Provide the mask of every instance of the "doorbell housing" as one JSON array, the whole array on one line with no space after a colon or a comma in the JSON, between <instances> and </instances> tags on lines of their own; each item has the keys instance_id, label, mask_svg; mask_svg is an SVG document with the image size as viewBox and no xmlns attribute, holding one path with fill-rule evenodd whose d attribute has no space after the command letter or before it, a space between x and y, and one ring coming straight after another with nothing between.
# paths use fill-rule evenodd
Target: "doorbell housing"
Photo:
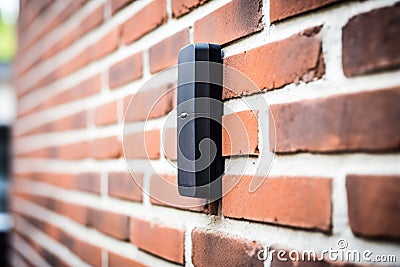
<instances>
[{"instance_id":1,"label":"doorbell housing","mask_svg":"<svg viewBox=\"0 0 400 267\"><path fill-rule=\"evenodd\" d=\"M222 115L223 111L222 94L222 68L221 49L219 45L203 43L205 44L189 44L180 50L178 62L177 119L178 183L180 195L190 197L212 199L217 199L221 197L221 180L224 170L224 162L222 156Z\"/></svg>"}]
</instances>

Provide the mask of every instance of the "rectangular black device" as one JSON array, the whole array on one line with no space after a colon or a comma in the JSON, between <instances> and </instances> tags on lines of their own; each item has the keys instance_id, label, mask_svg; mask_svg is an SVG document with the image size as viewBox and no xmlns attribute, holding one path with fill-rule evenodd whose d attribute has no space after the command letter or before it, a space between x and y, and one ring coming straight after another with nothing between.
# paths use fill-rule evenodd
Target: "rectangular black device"
<instances>
[{"instance_id":1,"label":"rectangular black device","mask_svg":"<svg viewBox=\"0 0 400 267\"><path fill-rule=\"evenodd\" d=\"M222 68L221 49L219 45L203 43L205 44L189 44L180 50L178 61L177 123L178 165L178 185L180 195L189 197L213 199L219 199L221 195L221 181L224 170L224 162L222 156L222 115L223 111L222 94Z\"/></svg>"}]
</instances>

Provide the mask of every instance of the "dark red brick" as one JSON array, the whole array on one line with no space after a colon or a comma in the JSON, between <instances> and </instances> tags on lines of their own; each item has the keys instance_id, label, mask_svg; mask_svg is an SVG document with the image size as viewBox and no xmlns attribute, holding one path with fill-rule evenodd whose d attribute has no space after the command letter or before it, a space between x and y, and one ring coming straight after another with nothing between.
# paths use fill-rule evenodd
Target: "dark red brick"
<instances>
[{"instance_id":1,"label":"dark red brick","mask_svg":"<svg viewBox=\"0 0 400 267\"><path fill-rule=\"evenodd\" d=\"M145 35L159 26L163 24L167 21L166 5L166 1L162 0L155 0L136 13L122 25L122 33L123 39L125 44L129 44Z\"/></svg>"},{"instance_id":2,"label":"dark red brick","mask_svg":"<svg viewBox=\"0 0 400 267\"><path fill-rule=\"evenodd\" d=\"M227 114L222 117L223 130L222 135L223 140L222 147L222 156L243 155L259 155L258 144L258 122L257 118L258 112L249 110L235 113Z\"/></svg>"},{"instance_id":3,"label":"dark red brick","mask_svg":"<svg viewBox=\"0 0 400 267\"><path fill-rule=\"evenodd\" d=\"M218 232L213 232L197 228L192 231L192 261L194 265L198 267L207 266L221 267L226 266L264 266L264 262L257 259L257 253L263 248L260 244L254 241L250 241L228 235Z\"/></svg>"},{"instance_id":4,"label":"dark red brick","mask_svg":"<svg viewBox=\"0 0 400 267\"><path fill-rule=\"evenodd\" d=\"M194 39L195 43L202 42L224 44L259 31L263 29L262 18L263 18L262 11L262 0L234 0L194 23Z\"/></svg>"},{"instance_id":5,"label":"dark red brick","mask_svg":"<svg viewBox=\"0 0 400 267\"><path fill-rule=\"evenodd\" d=\"M140 202L142 201L142 192L141 188L143 185L143 174L139 173L133 174L133 178L130 173L126 172L111 172L108 177L108 194L111 196L124 199L129 200Z\"/></svg>"},{"instance_id":6,"label":"dark red brick","mask_svg":"<svg viewBox=\"0 0 400 267\"><path fill-rule=\"evenodd\" d=\"M348 204L348 208L349 222L352 230L357 236L380 238L386 238L400 240L400 175L353 175L346 176L346 184Z\"/></svg>"},{"instance_id":7,"label":"dark red brick","mask_svg":"<svg viewBox=\"0 0 400 267\"><path fill-rule=\"evenodd\" d=\"M273 151L281 153L288 152L310 151L319 152L346 151L374 151L398 149L400 145L400 125L397 120L400 116L400 87L349 94L282 104L271 105L270 108L273 118L270 122L270 129L275 126L275 137L273 131L270 132L270 146Z\"/></svg>"},{"instance_id":8,"label":"dark red brick","mask_svg":"<svg viewBox=\"0 0 400 267\"><path fill-rule=\"evenodd\" d=\"M109 72L109 84L110 88L115 88L142 77L142 53L137 53L111 66Z\"/></svg>"},{"instance_id":9,"label":"dark red brick","mask_svg":"<svg viewBox=\"0 0 400 267\"><path fill-rule=\"evenodd\" d=\"M290 17L303 13L323 7L333 3L342 1L344 0L317 0L309 1L287 0L270 0L270 18L271 22L274 22Z\"/></svg>"},{"instance_id":10,"label":"dark red brick","mask_svg":"<svg viewBox=\"0 0 400 267\"><path fill-rule=\"evenodd\" d=\"M172 15L174 18L178 18L190 12L194 9L202 5L208 1L209 0L173 0L171 1L172 11Z\"/></svg>"},{"instance_id":11,"label":"dark red brick","mask_svg":"<svg viewBox=\"0 0 400 267\"><path fill-rule=\"evenodd\" d=\"M126 215L113 212L104 210L100 210L96 209L94 212L94 218L93 223L95 228L108 235L120 240L129 240L129 217Z\"/></svg>"},{"instance_id":12,"label":"dark red brick","mask_svg":"<svg viewBox=\"0 0 400 267\"><path fill-rule=\"evenodd\" d=\"M241 219L245 219L308 229L314 229L330 233L332 224L331 225L332 204L331 197L332 189L331 180L326 178L308 177L273 177L269 178L265 177L239 176L225 176L223 179L223 189L226 194L222 199L222 212L224 216ZM249 192L252 179L254 184L262 184L253 192Z\"/></svg>"},{"instance_id":13,"label":"dark red brick","mask_svg":"<svg viewBox=\"0 0 400 267\"><path fill-rule=\"evenodd\" d=\"M153 46L149 49L150 61L150 67L151 73L155 73L168 67L178 64L178 56L180 49L189 43L189 29L185 29L169 37Z\"/></svg>"},{"instance_id":14,"label":"dark red brick","mask_svg":"<svg viewBox=\"0 0 400 267\"><path fill-rule=\"evenodd\" d=\"M238 77L237 73L226 72L224 78L224 86L234 91L225 90L224 94L224 98L255 93L265 88L269 90L280 88L288 84L297 83L300 81L308 82L314 79L319 79L325 73L320 32L321 27L316 27L307 30L283 40L264 45L224 59L224 64L230 67L234 68L248 76L257 86L258 88L251 84L242 77Z\"/></svg>"},{"instance_id":15,"label":"dark red brick","mask_svg":"<svg viewBox=\"0 0 400 267\"><path fill-rule=\"evenodd\" d=\"M397 5L374 10L354 17L343 27L342 60L344 72L346 76L351 76L385 70L400 68L400 53L399 49L400 37L400 27L397 26L400 24L400 3L395 4Z\"/></svg>"},{"instance_id":16,"label":"dark red brick","mask_svg":"<svg viewBox=\"0 0 400 267\"><path fill-rule=\"evenodd\" d=\"M134 218L131 218L130 233L130 239L132 243L141 249L173 262L184 264L184 230L174 228ZM163 243L159 241L163 239Z\"/></svg>"}]
</instances>

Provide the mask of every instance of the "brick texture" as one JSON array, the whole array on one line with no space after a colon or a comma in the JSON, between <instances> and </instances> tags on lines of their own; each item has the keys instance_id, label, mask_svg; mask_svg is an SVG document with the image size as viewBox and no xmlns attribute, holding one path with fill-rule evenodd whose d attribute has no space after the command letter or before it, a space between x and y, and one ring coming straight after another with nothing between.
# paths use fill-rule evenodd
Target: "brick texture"
<instances>
[{"instance_id":1,"label":"brick texture","mask_svg":"<svg viewBox=\"0 0 400 267\"><path fill-rule=\"evenodd\" d=\"M392 7L388 7L371 11L370 12L358 15L352 18L343 29L343 45L342 49L343 59L343 69L346 76L351 76L388 69L400 68L400 53L398 49L398 44L400 41L400 28L397 26L400 22L400 4L398 3Z\"/></svg>"},{"instance_id":2,"label":"brick texture","mask_svg":"<svg viewBox=\"0 0 400 267\"><path fill-rule=\"evenodd\" d=\"M93 221L95 228L115 238L122 240L129 240L129 216L105 210L94 210L94 219Z\"/></svg>"},{"instance_id":3,"label":"brick texture","mask_svg":"<svg viewBox=\"0 0 400 267\"><path fill-rule=\"evenodd\" d=\"M399 126L396 122L400 115L400 109L397 103L400 96L400 87L389 88L389 89L335 96L324 98L270 106L276 129L275 136L270 135L270 147L276 152L316 151L320 152L337 151L352 151L365 150L369 151L391 149L398 149L400 143ZM369 112L369 107L374 107L374 112ZM272 120L270 120L270 127L273 127Z\"/></svg>"},{"instance_id":4,"label":"brick texture","mask_svg":"<svg viewBox=\"0 0 400 267\"><path fill-rule=\"evenodd\" d=\"M92 222L92 210L88 207L75 204L63 201L58 201L57 204L57 212L68 217L73 220L78 222L84 225L90 225Z\"/></svg>"},{"instance_id":5,"label":"brick texture","mask_svg":"<svg viewBox=\"0 0 400 267\"><path fill-rule=\"evenodd\" d=\"M351 174L346 176L346 184L348 204L348 212L350 225L353 232L358 236L380 238L386 237L392 239L400 240L400 230L398 226L400 222L399 202L400 188L400 175L359 175Z\"/></svg>"},{"instance_id":6,"label":"brick texture","mask_svg":"<svg viewBox=\"0 0 400 267\"><path fill-rule=\"evenodd\" d=\"M240 95L245 95L255 93L264 88L270 90L280 88L291 83L297 83L301 81L307 82L321 78L325 71L324 66L320 33L320 27L316 27L307 30L283 40L272 43L246 51L242 53L225 58L223 63L228 66L236 69L248 76L259 88L249 88L243 84L243 80L233 76L228 72L224 78L229 87L232 91L225 91L224 98Z\"/></svg>"},{"instance_id":7,"label":"brick texture","mask_svg":"<svg viewBox=\"0 0 400 267\"><path fill-rule=\"evenodd\" d=\"M86 34L101 24L102 24L104 17L104 5L101 5L93 11L86 17L83 19L80 25L80 34L82 35Z\"/></svg>"},{"instance_id":8,"label":"brick texture","mask_svg":"<svg viewBox=\"0 0 400 267\"><path fill-rule=\"evenodd\" d=\"M114 88L120 86L137 79L142 76L142 53L137 53L111 66L109 72L109 84L110 88Z\"/></svg>"},{"instance_id":9,"label":"brick texture","mask_svg":"<svg viewBox=\"0 0 400 267\"><path fill-rule=\"evenodd\" d=\"M164 156L170 160L177 160L177 130L174 126L174 128L170 127L166 127L168 128L164 128L162 139L163 141Z\"/></svg>"},{"instance_id":10,"label":"brick texture","mask_svg":"<svg viewBox=\"0 0 400 267\"><path fill-rule=\"evenodd\" d=\"M130 226L130 241L141 249L168 260L174 262L181 264L184 264L184 231L180 229L171 228L163 225L150 223L150 222L132 218ZM162 240L166 243L159 242L159 240ZM168 243L168 246L164 245Z\"/></svg>"},{"instance_id":11,"label":"brick texture","mask_svg":"<svg viewBox=\"0 0 400 267\"><path fill-rule=\"evenodd\" d=\"M116 123L118 118L117 117L117 104L114 100L114 102L107 103L95 108L94 112L94 116L95 124L99 126L101 126Z\"/></svg>"},{"instance_id":12,"label":"brick texture","mask_svg":"<svg viewBox=\"0 0 400 267\"><path fill-rule=\"evenodd\" d=\"M321 267L366 266L362 263L331 261L326 257L320 261L280 259L274 255L272 262L259 260L265 253L263 246L288 252L293 248L320 251L337 246L335 237L348 237L349 248L359 250L367 247L374 254L398 255L395 242L400 241L399 216L400 105L399 0L372 1L324 0L113 0L91 1L20 0L18 23L15 34L18 42L15 57L0 67L0 93L11 90L16 99L0 106L0 173L3 168L3 122L8 108L15 106L15 117L10 125L10 170L7 202L12 219L8 256L10 266L71 266L82 265L106 267L187 265L200 266L224 266ZM190 43L215 43L221 45L224 68L223 81L222 153L224 162L223 195L217 201L181 196L178 191L176 109L178 73L163 71L177 64L180 49ZM160 72L174 74L161 77Z\"/></svg>"},{"instance_id":13,"label":"brick texture","mask_svg":"<svg viewBox=\"0 0 400 267\"><path fill-rule=\"evenodd\" d=\"M259 153L258 148L258 131L257 112L249 111L243 111L241 112L224 115L222 119L223 127L223 131L222 135L223 141L222 154L223 156L240 155L256 155Z\"/></svg>"},{"instance_id":14,"label":"brick texture","mask_svg":"<svg viewBox=\"0 0 400 267\"><path fill-rule=\"evenodd\" d=\"M99 194L100 192L100 175L97 173L79 173L76 178L75 187L79 190L87 191L93 193Z\"/></svg>"},{"instance_id":15,"label":"brick texture","mask_svg":"<svg viewBox=\"0 0 400 267\"><path fill-rule=\"evenodd\" d=\"M122 152L121 153L122 148L120 143L117 138L118 137L112 136L114 137L108 137L96 139L91 143L91 155L93 158L102 160L116 158L120 157Z\"/></svg>"},{"instance_id":16,"label":"brick texture","mask_svg":"<svg viewBox=\"0 0 400 267\"><path fill-rule=\"evenodd\" d=\"M118 13L117 12L125 7L131 3L135 1L133 0L111 0L111 6L112 14Z\"/></svg>"},{"instance_id":17,"label":"brick texture","mask_svg":"<svg viewBox=\"0 0 400 267\"><path fill-rule=\"evenodd\" d=\"M108 195L118 198L135 201L142 202L142 195L141 186L143 186L143 174L139 173L133 174L133 178L128 172L113 172L109 174L108 181Z\"/></svg>"},{"instance_id":18,"label":"brick texture","mask_svg":"<svg viewBox=\"0 0 400 267\"><path fill-rule=\"evenodd\" d=\"M53 132L60 132L70 130L76 130L81 129L86 127L87 123L86 119L87 115L86 111L82 111L65 117L58 120L47 123L26 132L22 134L25 135L29 135L46 133Z\"/></svg>"},{"instance_id":19,"label":"brick texture","mask_svg":"<svg viewBox=\"0 0 400 267\"><path fill-rule=\"evenodd\" d=\"M178 58L179 50L183 47L189 43L189 29L185 29L169 37L157 44L151 47L149 51L150 61L150 69L152 73L154 73L176 64L178 64Z\"/></svg>"},{"instance_id":20,"label":"brick texture","mask_svg":"<svg viewBox=\"0 0 400 267\"><path fill-rule=\"evenodd\" d=\"M270 6L270 18L271 22L275 22L290 17L309 11L314 10L318 8L323 7L336 2L340 2L345 0L319 0L307 1L285 0L272 0Z\"/></svg>"},{"instance_id":21,"label":"brick texture","mask_svg":"<svg viewBox=\"0 0 400 267\"><path fill-rule=\"evenodd\" d=\"M96 60L101 59L117 49L119 45L120 41L120 35L121 29L119 26L109 32L102 38L97 42L94 43L91 48L91 60Z\"/></svg>"},{"instance_id":22,"label":"brick texture","mask_svg":"<svg viewBox=\"0 0 400 267\"><path fill-rule=\"evenodd\" d=\"M151 176L150 185L150 193L151 197L150 200L152 204L156 205L176 208L181 209L201 212L209 214L217 215L218 206L218 202L209 203L205 200L201 199L190 198L179 195L177 183L177 176L173 175L161 175L155 174Z\"/></svg>"},{"instance_id":23,"label":"brick texture","mask_svg":"<svg viewBox=\"0 0 400 267\"><path fill-rule=\"evenodd\" d=\"M144 8L137 13L123 24L122 34L123 38L125 44L128 44L140 38L157 27L166 22L167 17L166 6L166 2L162 0L154 0Z\"/></svg>"},{"instance_id":24,"label":"brick texture","mask_svg":"<svg viewBox=\"0 0 400 267\"><path fill-rule=\"evenodd\" d=\"M234 0L201 19L195 22L194 29L194 39L195 43L203 42L224 44L256 32L263 29L262 18L263 18L261 9L262 7L262 1L260 0L253 1L243 0ZM229 24L225 22L229 20Z\"/></svg>"},{"instance_id":25,"label":"brick texture","mask_svg":"<svg viewBox=\"0 0 400 267\"><path fill-rule=\"evenodd\" d=\"M130 266L139 267L144 267L147 266L135 260L122 256L112 252L109 252L108 255L108 267L132 267Z\"/></svg>"},{"instance_id":26,"label":"brick texture","mask_svg":"<svg viewBox=\"0 0 400 267\"><path fill-rule=\"evenodd\" d=\"M150 119L157 118L167 114L173 109L173 97L176 97L174 88L176 84L172 83L167 83L155 88L145 88L132 96L129 96L124 99L124 106L125 120L126 122L143 121Z\"/></svg>"},{"instance_id":27,"label":"brick texture","mask_svg":"<svg viewBox=\"0 0 400 267\"><path fill-rule=\"evenodd\" d=\"M160 130L150 130L145 132L139 132L130 134L124 136L124 147L125 157L129 159L130 158L154 159L158 159L160 156Z\"/></svg>"},{"instance_id":28,"label":"brick texture","mask_svg":"<svg viewBox=\"0 0 400 267\"><path fill-rule=\"evenodd\" d=\"M262 184L253 192L249 192L253 176L225 176L223 179L223 191L228 193L222 198L222 212L224 216L235 218L245 218L245 219L290 226L309 229L316 229L325 232L330 232L331 228L331 215L332 211L331 194L332 189L331 180L326 178L307 177L277 177L271 178L255 177L253 182Z\"/></svg>"},{"instance_id":29,"label":"brick texture","mask_svg":"<svg viewBox=\"0 0 400 267\"><path fill-rule=\"evenodd\" d=\"M192 261L195 266L260 266L264 266L264 262L257 259L257 254L262 248L262 246L254 241L249 241L239 238L223 234L224 233L216 233L201 229L195 228L192 233Z\"/></svg>"},{"instance_id":30,"label":"brick texture","mask_svg":"<svg viewBox=\"0 0 400 267\"><path fill-rule=\"evenodd\" d=\"M171 1L172 9L172 15L174 18L178 18L190 12L197 7L207 2L209 0L173 0Z\"/></svg>"}]
</instances>

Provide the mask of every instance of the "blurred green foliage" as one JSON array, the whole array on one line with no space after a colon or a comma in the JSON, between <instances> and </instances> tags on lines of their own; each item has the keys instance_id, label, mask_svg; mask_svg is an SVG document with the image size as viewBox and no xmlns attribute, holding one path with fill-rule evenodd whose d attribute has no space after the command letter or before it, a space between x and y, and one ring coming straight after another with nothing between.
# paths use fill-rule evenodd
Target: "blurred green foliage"
<instances>
[{"instance_id":1,"label":"blurred green foliage","mask_svg":"<svg viewBox=\"0 0 400 267\"><path fill-rule=\"evenodd\" d=\"M0 16L0 63L7 63L11 61L14 56L16 52L16 45L17 47L16 38L16 26L13 24L7 24L2 21Z\"/></svg>"}]
</instances>

